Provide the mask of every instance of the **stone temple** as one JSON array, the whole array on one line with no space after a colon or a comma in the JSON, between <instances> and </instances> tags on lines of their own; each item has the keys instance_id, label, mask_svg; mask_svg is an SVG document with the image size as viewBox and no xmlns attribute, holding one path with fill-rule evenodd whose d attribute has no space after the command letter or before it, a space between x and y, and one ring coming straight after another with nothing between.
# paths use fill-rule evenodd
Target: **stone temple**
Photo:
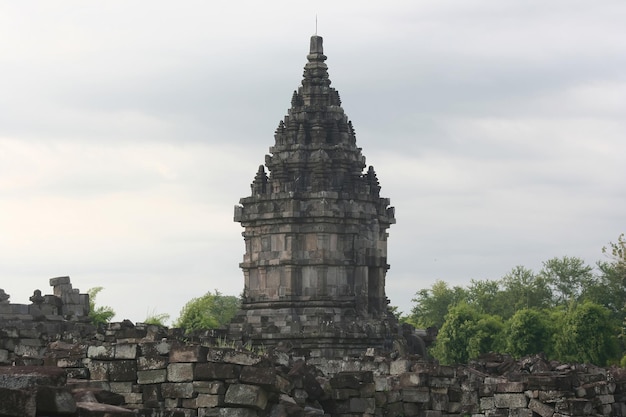
<instances>
[{"instance_id":1,"label":"stone temple","mask_svg":"<svg viewBox=\"0 0 626 417\"><path fill-rule=\"evenodd\" d=\"M279 123L274 136L275 142L256 174L251 185L251 196L242 198L235 208L235 220L244 227L245 253L241 265L245 279L242 308L230 326L230 335L255 345L296 347L312 349L323 356L361 352L368 347L383 347L390 344L397 331L397 321L387 310L388 300L385 293L385 278L387 269L387 229L395 222L394 211L389 199L380 197L380 186L373 167L366 168L365 158L356 143L354 128L343 110L338 92L331 87L323 50L323 38L312 35L301 87L293 93L288 114Z\"/></svg>"}]
</instances>

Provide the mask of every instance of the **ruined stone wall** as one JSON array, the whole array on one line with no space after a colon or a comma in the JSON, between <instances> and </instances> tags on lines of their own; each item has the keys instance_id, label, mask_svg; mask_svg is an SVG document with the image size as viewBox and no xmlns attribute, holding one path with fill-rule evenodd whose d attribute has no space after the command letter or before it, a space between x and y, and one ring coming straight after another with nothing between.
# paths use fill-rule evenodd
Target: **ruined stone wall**
<instances>
[{"instance_id":1,"label":"ruined stone wall","mask_svg":"<svg viewBox=\"0 0 626 417\"><path fill-rule=\"evenodd\" d=\"M68 393L73 394L75 410L96 409L96 399L109 403L97 407L114 407L105 414L56 413L48 407L47 416L62 415L219 416L228 417L329 415L334 416L413 416L442 417L455 415L492 417L626 416L626 371L598 368L590 366L553 364L537 357L515 362L508 357L491 356L468 366L442 366L415 358L394 358L378 355L373 349L358 358L328 359L310 356L307 350L284 352L278 351L253 353L228 347L216 347L215 335L209 335L203 340L186 340L176 331L153 326L127 322L113 324L85 340L58 340L39 350L25 351L15 356L16 363L36 363L63 370L68 379L64 386L43 390L57 399L46 404L68 404ZM6 397L16 393L0 378L0 394ZM8 413L0 408L0 415L29 415ZM35 393L30 396L39 400L45 395ZM39 406L31 400L31 410ZM3 373L18 367L5 367ZM24 388L19 391L25 399Z\"/></svg>"}]
</instances>

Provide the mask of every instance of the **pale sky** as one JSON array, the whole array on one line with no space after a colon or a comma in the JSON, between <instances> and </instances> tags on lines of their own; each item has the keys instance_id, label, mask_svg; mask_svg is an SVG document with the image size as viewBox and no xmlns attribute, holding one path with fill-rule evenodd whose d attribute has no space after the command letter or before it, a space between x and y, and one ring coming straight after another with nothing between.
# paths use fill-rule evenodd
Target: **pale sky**
<instances>
[{"instance_id":1,"label":"pale sky","mask_svg":"<svg viewBox=\"0 0 626 417\"><path fill-rule=\"evenodd\" d=\"M250 183L273 142L274 130L289 108L292 92L299 86L317 15L331 80L356 131L358 144L378 175L383 191L396 209L397 223L390 228L387 294L393 304L408 313L414 293L440 279L455 285L467 285L471 279L499 279L518 264L539 271L542 262L554 257L577 256L592 264L604 258L600 249L626 231L626 8L624 0L502 1L264 1L0 1L0 285L15 303L26 303L35 288L50 294L49 278L69 275L75 288L104 287L97 304L112 306L117 320L143 321L151 313L168 313L174 321L186 302L213 289L235 296L243 290L243 275L239 267L244 251L241 225L233 222L233 207L250 193Z\"/></svg>"}]
</instances>

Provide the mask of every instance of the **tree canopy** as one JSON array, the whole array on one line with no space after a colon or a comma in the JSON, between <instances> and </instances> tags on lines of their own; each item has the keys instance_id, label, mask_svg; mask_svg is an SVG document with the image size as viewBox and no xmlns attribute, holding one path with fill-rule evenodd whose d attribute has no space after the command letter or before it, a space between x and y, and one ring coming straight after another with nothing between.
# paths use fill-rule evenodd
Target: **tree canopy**
<instances>
[{"instance_id":1,"label":"tree canopy","mask_svg":"<svg viewBox=\"0 0 626 417\"><path fill-rule=\"evenodd\" d=\"M213 293L210 291L201 297L195 298L186 303L174 325L176 327L183 328L187 332L199 330L215 329L227 324L234 316L239 308L240 302L239 297L223 295L216 289Z\"/></svg>"},{"instance_id":2,"label":"tree canopy","mask_svg":"<svg viewBox=\"0 0 626 417\"><path fill-rule=\"evenodd\" d=\"M498 280L471 280L467 287L452 286L439 279L430 288L417 291L413 300L414 306L406 320L419 328L438 327L439 333L430 354L444 363L463 363L489 351L496 351L518 357L542 352L550 358L564 361L585 362L603 365L626 362L626 241L622 233L616 242L602 249L608 259L597 262L594 268L577 257L552 258L544 262L540 271L536 272L518 265Z\"/></svg>"}]
</instances>

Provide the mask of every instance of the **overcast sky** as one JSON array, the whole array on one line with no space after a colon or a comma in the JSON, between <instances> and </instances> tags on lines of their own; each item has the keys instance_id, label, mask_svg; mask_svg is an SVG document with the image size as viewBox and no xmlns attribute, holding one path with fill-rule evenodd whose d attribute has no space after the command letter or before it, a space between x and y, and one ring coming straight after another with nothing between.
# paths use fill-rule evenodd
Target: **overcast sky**
<instances>
[{"instance_id":1,"label":"overcast sky","mask_svg":"<svg viewBox=\"0 0 626 417\"><path fill-rule=\"evenodd\" d=\"M592 264L603 258L601 248L626 231L626 7L624 0L566 1L294 1L76 1L0 1L0 285L15 303L26 303L35 288L50 294L49 278L67 275L81 292L102 285L97 304L110 305L117 313L115 320L143 321L151 313L166 313L176 320L184 303L213 289L236 296L244 287L240 267L244 251L241 226L233 221L233 207L250 192L251 181L273 142L274 131L290 105L292 92L299 86L317 14L332 85L341 93L344 110L355 126L358 144L378 175L384 196L396 207L397 223L390 228L387 294L393 304L408 313L414 293L439 279L462 286L472 279L498 279L519 264L538 271L552 257L577 256Z\"/></svg>"}]
</instances>

